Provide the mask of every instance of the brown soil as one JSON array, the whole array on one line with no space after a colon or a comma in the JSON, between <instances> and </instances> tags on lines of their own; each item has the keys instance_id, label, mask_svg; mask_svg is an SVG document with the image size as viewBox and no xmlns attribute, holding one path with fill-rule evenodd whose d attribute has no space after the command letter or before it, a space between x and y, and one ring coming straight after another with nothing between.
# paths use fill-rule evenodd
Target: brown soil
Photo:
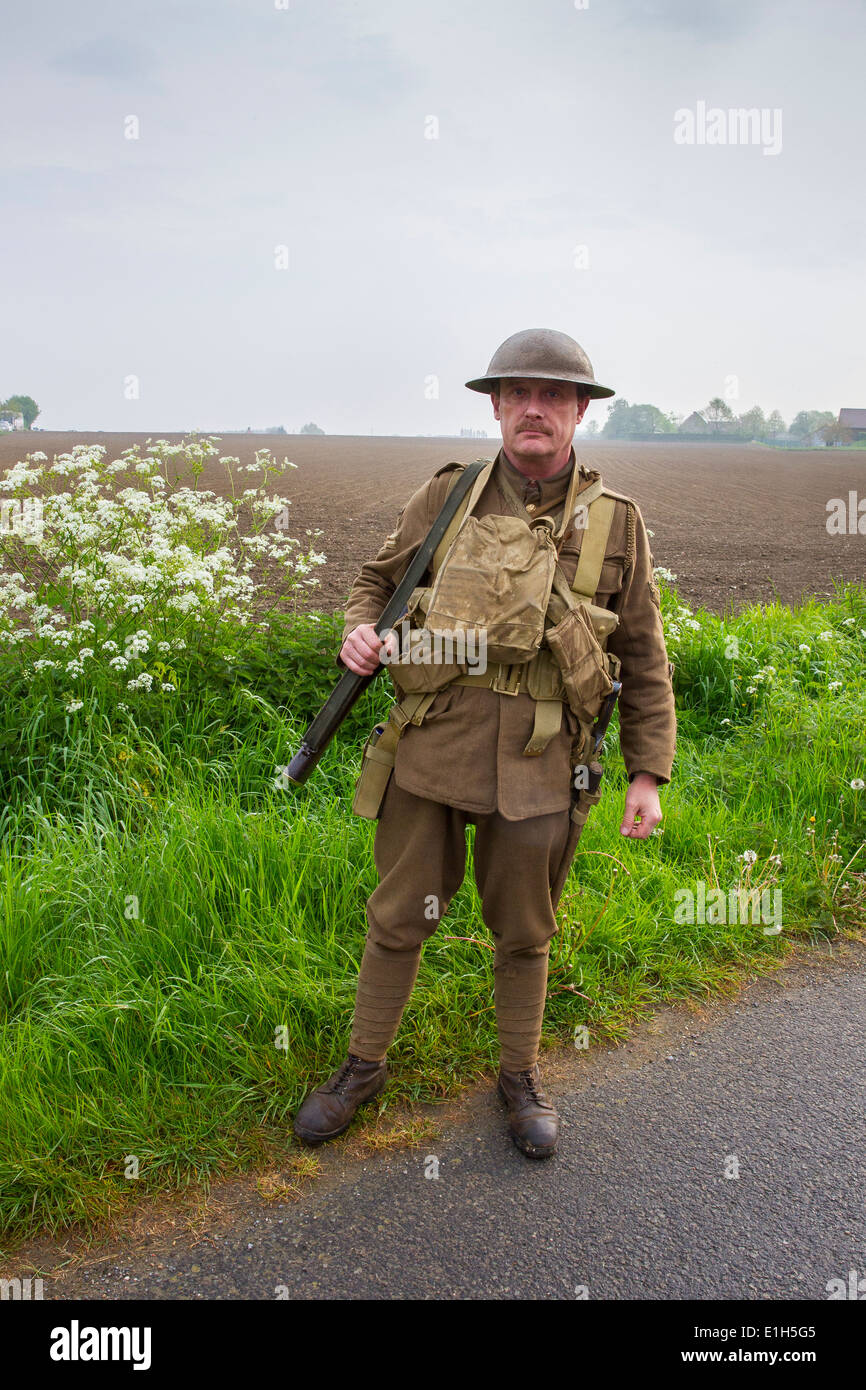
<instances>
[{"instance_id":1,"label":"brown soil","mask_svg":"<svg viewBox=\"0 0 866 1390\"><path fill-rule=\"evenodd\" d=\"M678 591L687 602L721 612L757 601L798 602L804 595L828 596L836 579L863 582L866 575L866 536L827 534L827 501L848 496L850 490L866 497L866 453L828 450L789 451L715 444L617 444L578 444L578 458L588 466L598 468L609 486L637 500L649 531L655 562L678 574ZM222 452L248 464L262 447L299 465L274 488L293 501L290 533L302 539L307 528L323 528L317 545L330 559L318 573L321 585L304 596L303 607L341 608L361 564L374 556L408 497L445 461L494 455L500 441L435 438L264 435L243 433L220 436ZM133 443L144 445L147 435L90 433L0 433L0 472L30 451L42 450L50 457L85 442L103 443L113 459ZM216 464L203 474L200 485L221 492L226 488L225 466ZM151 435L178 443L182 435ZM250 486L252 475L244 475L239 487Z\"/></svg>"}]
</instances>

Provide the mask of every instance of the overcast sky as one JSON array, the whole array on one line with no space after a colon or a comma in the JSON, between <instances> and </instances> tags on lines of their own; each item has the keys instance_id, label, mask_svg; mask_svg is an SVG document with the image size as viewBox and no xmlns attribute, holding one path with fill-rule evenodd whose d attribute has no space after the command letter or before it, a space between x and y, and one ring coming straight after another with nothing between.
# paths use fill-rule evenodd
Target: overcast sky
<instances>
[{"instance_id":1,"label":"overcast sky","mask_svg":"<svg viewBox=\"0 0 866 1390\"><path fill-rule=\"evenodd\" d=\"M463 426L495 428L489 400L464 389L508 334L543 325L570 333L588 350L598 378L626 398L685 414L721 393L738 413L757 403L790 417L799 409L866 405L863 147L866 16L862 0L731 0L713 5L667 0L431 0L46 0L29 7L20 1L4 15L0 211L4 252L0 397L19 391L38 400L43 428L214 431L315 421L329 433L455 433ZM675 114L700 105L781 112L781 142L706 144L677 144Z\"/></svg>"}]
</instances>

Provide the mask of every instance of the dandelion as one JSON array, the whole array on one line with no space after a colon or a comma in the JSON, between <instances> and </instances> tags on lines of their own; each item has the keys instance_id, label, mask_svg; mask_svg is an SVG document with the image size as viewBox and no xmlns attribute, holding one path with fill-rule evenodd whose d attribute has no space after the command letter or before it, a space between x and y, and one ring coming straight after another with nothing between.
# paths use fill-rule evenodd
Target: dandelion
<instances>
[{"instance_id":1,"label":"dandelion","mask_svg":"<svg viewBox=\"0 0 866 1390\"><path fill-rule=\"evenodd\" d=\"M807 644L801 643L798 648L799 651L806 654L811 654L811 647Z\"/></svg>"},{"instance_id":2,"label":"dandelion","mask_svg":"<svg viewBox=\"0 0 866 1390\"><path fill-rule=\"evenodd\" d=\"M768 862L772 863L778 867L782 867L782 857L778 854L768 856Z\"/></svg>"},{"instance_id":3,"label":"dandelion","mask_svg":"<svg viewBox=\"0 0 866 1390\"><path fill-rule=\"evenodd\" d=\"M818 634L818 640L825 642L831 640L835 635L832 630L824 630Z\"/></svg>"},{"instance_id":4,"label":"dandelion","mask_svg":"<svg viewBox=\"0 0 866 1390\"><path fill-rule=\"evenodd\" d=\"M849 783L852 790L863 790L866 784L863 779L855 778Z\"/></svg>"},{"instance_id":5,"label":"dandelion","mask_svg":"<svg viewBox=\"0 0 866 1390\"><path fill-rule=\"evenodd\" d=\"M752 850L745 850L742 854L738 856L746 865L751 865L755 863L758 857L756 852Z\"/></svg>"}]
</instances>

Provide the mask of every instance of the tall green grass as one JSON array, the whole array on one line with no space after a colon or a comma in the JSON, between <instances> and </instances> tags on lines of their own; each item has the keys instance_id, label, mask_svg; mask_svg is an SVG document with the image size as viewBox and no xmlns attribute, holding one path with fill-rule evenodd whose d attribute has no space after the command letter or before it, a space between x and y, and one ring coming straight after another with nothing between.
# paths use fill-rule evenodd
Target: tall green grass
<instances>
[{"instance_id":1,"label":"tall green grass","mask_svg":"<svg viewBox=\"0 0 866 1390\"><path fill-rule=\"evenodd\" d=\"M291 1118L302 1096L345 1055L365 927L364 903L375 884L371 824L351 816L350 803L364 734L389 704L384 682L370 687L305 789L286 790L277 775L335 679L341 617L322 615L275 619L269 635L238 633L234 659L213 658L176 704L142 692L121 709L97 689L72 716L48 692L35 697L8 662L0 743L2 898L0 929L0 1219L11 1241L37 1228L96 1223L144 1191L165 1190L247 1166L292 1145ZM772 965L797 943L863 929L866 756L866 592L849 586L830 604L754 607L733 618L685 613L674 591L664 586L663 605L674 666L681 734L673 783L663 791L664 831L639 844L617 834L627 782L611 735L604 798L588 823L562 904L563 928L553 947L544 1044L562 1043L585 1024L592 1042L617 1036L661 1001L696 997L729 985L744 966ZM498 1055L492 999L492 956L470 872L447 917L425 948L419 979L394 1047L390 1099L443 1096L495 1064ZM691 924L675 921L675 893L700 879L727 888L741 882L782 886L784 927L768 937L759 923Z\"/></svg>"}]
</instances>

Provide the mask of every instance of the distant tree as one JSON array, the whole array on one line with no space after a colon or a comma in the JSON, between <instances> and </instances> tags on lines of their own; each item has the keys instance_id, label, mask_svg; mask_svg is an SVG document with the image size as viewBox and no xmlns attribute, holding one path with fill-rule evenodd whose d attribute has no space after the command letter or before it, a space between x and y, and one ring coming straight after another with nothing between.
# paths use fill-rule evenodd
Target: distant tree
<instances>
[{"instance_id":1,"label":"distant tree","mask_svg":"<svg viewBox=\"0 0 866 1390\"><path fill-rule=\"evenodd\" d=\"M724 399L720 397L712 398L707 407L701 412L705 418L714 428L717 433L723 424L730 423L734 418L732 410Z\"/></svg>"},{"instance_id":2,"label":"distant tree","mask_svg":"<svg viewBox=\"0 0 866 1390\"><path fill-rule=\"evenodd\" d=\"M653 404L645 403L633 407L632 415L633 433L640 434L665 433L671 433L675 428L669 417Z\"/></svg>"},{"instance_id":3,"label":"distant tree","mask_svg":"<svg viewBox=\"0 0 866 1390\"><path fill-rule=\"evenodd\" d=\"M586 435L593 437L597 436L599 432L599 425L597 420L591 420L586 424L585 431Z\"/></svg>"},{"instance_id":4,"label":"distant tree","mask_svg":"<svg viewBox=\"0 0 866 1390\"><path fill-rule=\"evenodd\" d=\"M765 438L767 433L767 425L762 408L757 405L739 417L737 421L740 431L751 438L760 440Z\"/></svg>"},{"instance_id":5,"label":"distant tree","mask_svg":"<svg viewBox=\"0 0 866 1390\"><path fill-rule=\"evenodd\" d=\"M286 434L286 430L284 425L278 425L280 426L269 427L266 432L272 434Z\"/></svg>"},{"instance_id":6,"label":"distant tree","mask_svg":"<svg viewBox=\"0 0 866 1390\"><path fill-rule=\"evenodd\" d=\"M779 435L785 433L785 423L783 418L778 410L773 410L768 418L766 423L767 435L770 439L774 439Z\"/></svg>"},{"instance_id":7,"label":"distant tree","mask_svg":"<svg viewBox=\"0 0 866 1390\"><path fill-rule=\"evenodd\" d=\"M832 420L819 428L817 432L824 440L826 445L851 444L853 437L851 431L836 420Z\"/></svg>"},{"instance_id":8,"label":"distant tree","mask_svg":"<svg viewBox=\"0 0 866 1390\"><path fill-rule=\"evenodd\" d=\"M800 438L806 438L819 432L824 426L835 422L835 416L829 411L804 410L799 412L791 424L789 433Z\"/></svg>"},{"instance_id":9,"label":"distant tree","mask_svg":"<svg viewBox=\"0 0 866 1390\"><path fill-rule=\"evenodd\" d=\"M608 410L608 418L603 430L605 436L611 438L622 438L659 433L672 433L674 426L669 417L654 405L648 403L631 405L625 399L612 403Z\"/></svg>"},{"instance_id":10,"label":"distant tree","mask_svg":"<svg viewBox=\"0 0 866 1390\"><path fill-rule=\"evenodd\" d=\"M625 398L621 398L609 404L607 419L601 433L607 437L617 438L624 437L627 431L626 426L629 418L631 407Z\"/></svg>"},{"instance_id":11,"label":"distant tree","mask_svg":"<svg viewBox=\"0 0 866 1390\"><path fill-rule=\"evenodd\" d=\"M33 422L40 412L38 405L32 398L26 395L13 395L3 402L0 409L16 414L20 413L24 419L25 428L30 429Z\"/></svg>"},{"instance_id":12,"label":"distant tree","mask_svg":"<svg viewBox=\"0 0 866 1390\"><path fill-rule=\"evenodd\" d=\"M326 432L313 422L308 422L300 429L300 434L309 435L324 435Z\"/></svg>"}]
</instances>

